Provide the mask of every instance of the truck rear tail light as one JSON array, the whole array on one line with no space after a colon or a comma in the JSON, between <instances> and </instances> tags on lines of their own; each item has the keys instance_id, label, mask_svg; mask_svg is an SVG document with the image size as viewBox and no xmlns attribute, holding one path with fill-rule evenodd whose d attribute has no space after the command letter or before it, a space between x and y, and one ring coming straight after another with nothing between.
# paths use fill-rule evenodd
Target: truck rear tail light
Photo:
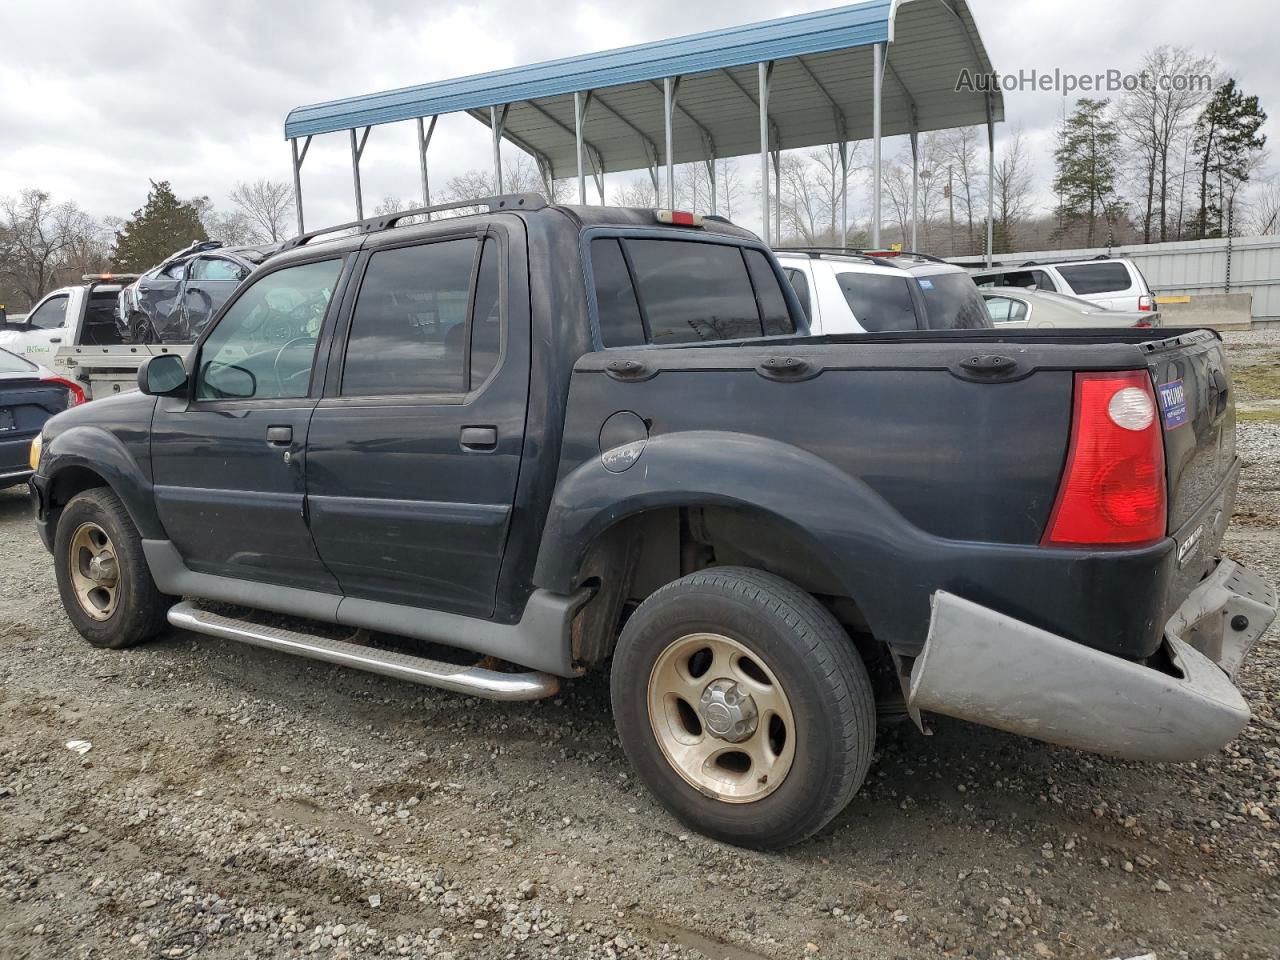
<instances>
[{"instance_id":1,"label":"truck rear tail light","mask_svg":"<svg viewBox=\"0 0 1280 960\"><path fill-rule=\"evenodd\" d=\"M59 376L49 376L41 378L42 382L64 386L68 392L67 409L85 402L86 398L83 388L75 382Z\"/></svg>"},{"instance_id":2,"label":"truck rear tail light","mask_svg":"<svg viewBox=\"0 0 1280 960\"><path fill-rule=\"evenodd\" d=\"M1139 297L1138 306L1138 311L1150 311L1154 310L1154 298L1150 295L1143 295Z\"/></svg>"},{"instance_id":3,"label":"truck rear tail light","mask_svg":"<svg viewBox=\"0 0 1280 960\"><path fill-rule=\"evenodd\" d=\"M657 221L664 224L695 227L703 227L703 215L687 211L666 210L656 210Z\"/></svg>"},{"instance_id":4,"label":"truck rear tail light","mask_svg":"<svg viewBox=\"0 0 1280 960\"><path fill-rule=\"evenodd\" d=\"M1072 429L1065 468L1043 543L1047 545L1131 545L1155 541L1165 535L1167 508L1163 443L1150 376L1144 370L1113 373L1079 373L1075 374Z\"/></svg>"}]
</instances>

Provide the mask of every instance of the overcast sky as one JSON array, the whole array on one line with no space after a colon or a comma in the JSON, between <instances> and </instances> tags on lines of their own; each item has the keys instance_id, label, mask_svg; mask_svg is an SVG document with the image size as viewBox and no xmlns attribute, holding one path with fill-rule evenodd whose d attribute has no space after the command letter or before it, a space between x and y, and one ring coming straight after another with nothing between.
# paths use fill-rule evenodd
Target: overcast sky
<instances>
[{"instance_id":1,"label":"overcast sky","mask_svg":"<svg viewBox=\"0 0 1280 960\"><path fill-rule=\"evenodd\" d=\"M221 207L236 181L292 177L282 123L289 108L300 105L834 6L821 0L649 0L639 3L551 0L221 0L207 4L116 0L108 6L72 0L0 0L0 196L38 186L99 216L127 216L145 200L149 178L170 180L180 196L207 194ZM1266 129L1273 144L1280 135L1280 72L1275 68L1275 6L1256 0L1072 0L969 0L993 63L1001 73L1033 68L1087 73L1134 68L1141 52L1158 43L1183 44L1212 54L1274 115ZM303 173L309 226L351 218L349 146L343 134L316 138ZM362 164L367 210L385 194L414 198L418 191L413 124L403 123L374 129ZM490 161L488 129L467 116L443 117L431 150L433 183ZM1048 182L1052 128L1063 102L1057 94L1016 92L1005 95L1007 121L996 134L1020 124L1037 156L1039 182ZM866 206L864 195L850 199L859 216Z\"/></svg>"}]
</instances>

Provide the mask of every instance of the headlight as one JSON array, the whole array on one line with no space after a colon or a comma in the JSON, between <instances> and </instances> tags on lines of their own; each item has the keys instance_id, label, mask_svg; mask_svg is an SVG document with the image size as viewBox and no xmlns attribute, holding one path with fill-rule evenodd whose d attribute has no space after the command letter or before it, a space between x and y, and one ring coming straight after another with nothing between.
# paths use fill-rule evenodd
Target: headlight
<instances>
[{"instance_id":1,"label":"headlight","mask_svg":"<svg viewBox=\"0 0 1280 960\"><path fill-rule=\"evenodd\" d=\"M31 442L29 454L29 465L33 471L38 469L42 451L42 443L43 439L41 434L38 434Z\"/></svg>"}]
</instances>

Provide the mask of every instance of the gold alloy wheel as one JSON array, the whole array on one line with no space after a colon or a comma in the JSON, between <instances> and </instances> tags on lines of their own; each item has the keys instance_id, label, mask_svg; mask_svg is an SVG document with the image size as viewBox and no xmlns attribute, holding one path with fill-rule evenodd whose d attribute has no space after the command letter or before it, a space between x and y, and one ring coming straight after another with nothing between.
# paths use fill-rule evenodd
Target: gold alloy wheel
<instances>
[{"instance_id":1,"label":"gold alloy wheel","mask_svg":"<svg viewBox=\"0 0 1280 960\"><path fill-rule=\"evenodd\" d=\"M76 529L70 540L68 563L73 591L82 610L95 620L106 621L115 611L119 590L119 567L113 544L101 526L92 522L84 522Z\"/></svg>"},{"instance_id":2,"label":"gold alloy wheel","mask_svg":"<svg viewBox=\"0 0 1280 960\"><path fill-rule=\"evenodd\" d=\"M739 641L720 634L696 633L674 640L658 658L648 681L648 709L652 730L667 761L690 784L705 795L728 803L747 803L762 799L780 786L793 764L796 738L793 712L780 682L764 662Z\"/></svg>"}]
</instances>

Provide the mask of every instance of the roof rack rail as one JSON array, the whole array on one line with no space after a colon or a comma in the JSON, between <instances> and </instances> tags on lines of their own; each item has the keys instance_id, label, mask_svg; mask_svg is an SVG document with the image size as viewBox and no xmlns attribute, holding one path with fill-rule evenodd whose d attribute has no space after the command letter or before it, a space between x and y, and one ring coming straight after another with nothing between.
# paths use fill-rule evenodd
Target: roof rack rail
<instances>
[{"instance_id":1,"label":"roof rack rail","mask_svg":"<svg viewBox=\"0 0 1280 960\"><path fill-rule=\"evenodd\" d=\"M537 210L548 206L545 197L536 193L522 193L492 196L409 209L377 217L348 222L303 233L285 242L281 248L282 252L299 247L322 235L351 229L357 234L374 233L394 227L401 221L410 217L470 207L486 207L490 213L505 210Z\"/></svg>"},{"instance_id":2,"label":"roof rack rail","mask_svg":"<svg viewBox=\"0 0 1280 960\"><path fill-rule=\"evenodd\" d=\"M893 260L900 257L905 257L945 264L945 260L934 256L913 251L895 251L885 250L869 251L853 248L813 246L796 246L792 247L774 247L774 251L806 254L813 256L833 255L855 257L870 260L881 265L894 265Z\"/></svg>"},{"instance_id":3,"label":"roof rack rail","mask_svg":"<svg viewBox=\"0 0 1280 960\"><path fill-rule=\"evenodd\" d=\"M1105 254L1098 254L1091 257L1084 257L1066 258L1047 260L1028 260L1023 262L1018 265L1020 267L1025 267L1047 265L1105 260L1124 259L1123 256L1116 256Z\"/></svg>"}]
</instances>

